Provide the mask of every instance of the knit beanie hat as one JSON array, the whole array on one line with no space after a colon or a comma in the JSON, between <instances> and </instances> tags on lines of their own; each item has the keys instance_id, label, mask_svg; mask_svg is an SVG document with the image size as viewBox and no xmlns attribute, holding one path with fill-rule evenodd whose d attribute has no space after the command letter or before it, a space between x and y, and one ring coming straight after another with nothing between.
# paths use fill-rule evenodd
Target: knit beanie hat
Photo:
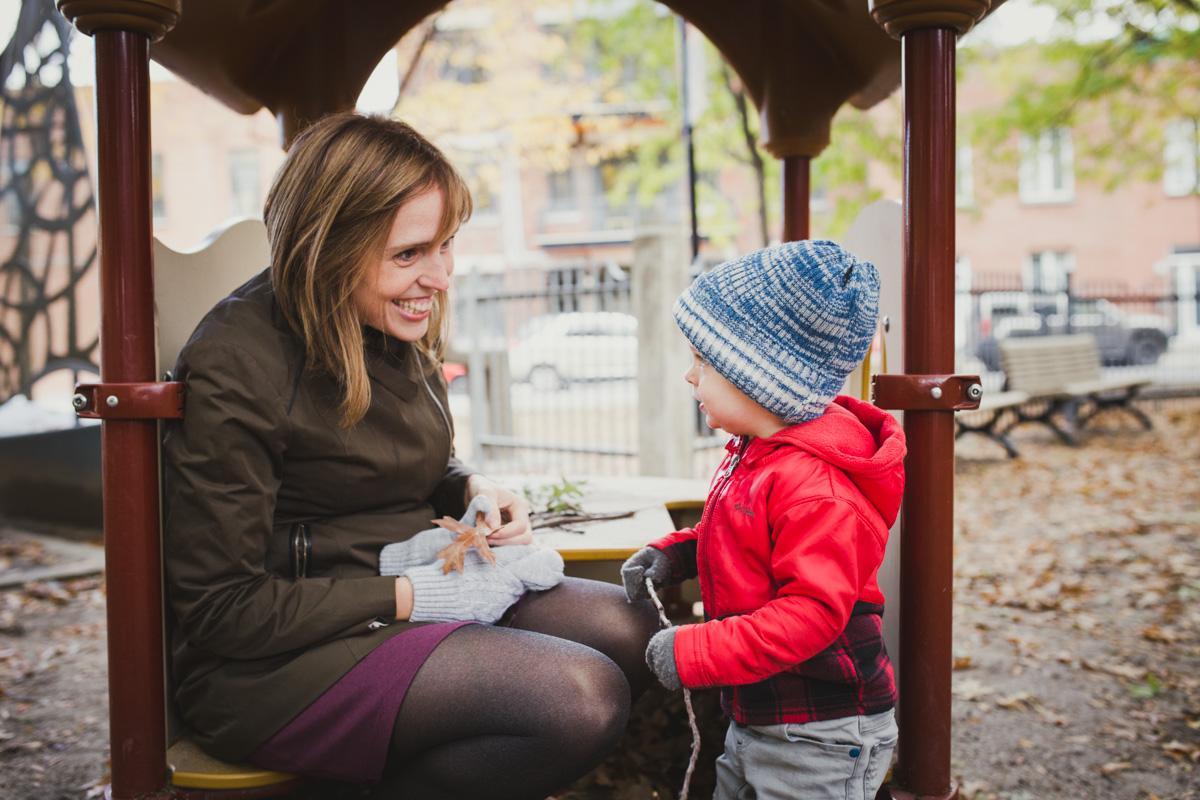
<instances>
[{"instance_id":1,"label":"knit beanie hat","mask_svg":"<svg viewBox=\"0 0 1200 800\"><path fill-rule=\"evenodd\" d=\"M801 241L782 244L745 255L700 275L675 303L672 313L689 342L724 378L756 402L789 424L812 420L822 415L869 349L877 326L879 281L877 269L831 241Z\"/></svg>"}]
</instances>

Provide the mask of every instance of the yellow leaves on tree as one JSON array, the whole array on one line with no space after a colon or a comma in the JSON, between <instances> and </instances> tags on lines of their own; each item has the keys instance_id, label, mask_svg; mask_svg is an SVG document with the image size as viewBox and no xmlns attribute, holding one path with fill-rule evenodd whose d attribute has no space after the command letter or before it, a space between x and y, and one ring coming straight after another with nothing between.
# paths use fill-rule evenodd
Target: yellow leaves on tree
<instances>
[{"instance_id":1,"label":"yellow leaves on tree","mask_svg":"<svg viewBox=\"0 0 1200 800\"><path fill-rule=\"evenodd\" d=\"M443 571L445 575L452 569L463 572L464 559L466 554L471 548L475 548L483 558L493 565L497 563L486 538L499 528L488 528L484 521L484 513L477 513L475 527L468 526L448 516L432 523L457 535L455 540L437 553L436 557L444 559Z\"/></svg>"}]
</instances>

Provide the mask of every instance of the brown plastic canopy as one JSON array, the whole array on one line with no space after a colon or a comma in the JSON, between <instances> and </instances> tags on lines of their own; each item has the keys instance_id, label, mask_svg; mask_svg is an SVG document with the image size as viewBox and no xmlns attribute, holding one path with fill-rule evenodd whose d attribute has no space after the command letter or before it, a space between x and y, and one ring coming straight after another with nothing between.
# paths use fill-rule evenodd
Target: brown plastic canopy
<instances>
[{"instance_id":1,"label":"brown plastic canopy","mask_svg":"<svg viewBox=\"0 0 1200 800\"><path fill-rule=\"evenodd\" d=\"M279 118L285 142L309 122L333 111L352 108L365 82L383 55L424 18L449 4L442 0L206 0L187 4L175 28L151 47L151 57L232 109L249 115L266 106ZM867 109L895 90L900 82L900 45L872 18L866 0L664 0L664 4L694 24L723 54L744 83L763 116L762 145L776 157L815 156L829 143L832 118L844 103Z\"/></svg>"}]
</instances>

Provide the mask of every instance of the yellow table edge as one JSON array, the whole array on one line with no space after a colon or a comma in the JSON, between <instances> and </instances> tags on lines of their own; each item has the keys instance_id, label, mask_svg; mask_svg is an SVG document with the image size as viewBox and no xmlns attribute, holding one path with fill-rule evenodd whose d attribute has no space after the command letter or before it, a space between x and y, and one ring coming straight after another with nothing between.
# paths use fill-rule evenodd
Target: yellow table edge
<instances>
[{"instance_id":1,"label":"yellow table edge","mask_svg":"<svg viewBox=\"0 0 1200 800\"><path fill-rule=\"evenodd\" d=\"M641 548L607 548L605 549L589 549L585 550L563 549L557 550L565 561L623 561L637 552Z\"/></svg>"}]
</instances>

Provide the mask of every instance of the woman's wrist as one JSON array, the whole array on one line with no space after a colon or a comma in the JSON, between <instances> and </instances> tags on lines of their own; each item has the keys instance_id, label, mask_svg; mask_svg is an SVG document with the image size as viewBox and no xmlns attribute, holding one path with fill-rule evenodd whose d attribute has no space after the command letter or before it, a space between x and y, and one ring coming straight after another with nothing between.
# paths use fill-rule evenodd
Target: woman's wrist
<instances>
[{"instance_id":1,"label":"woman's wrist","mask_svg":"<svg viewBox=\"0 0 1200 800\"><path fill-rule=\"evenodd\" d=\"M395 582L396 616L396 621L403 621L408 620L412 613L413 607L413 589L411 581L406 577L398 577Z\"/></svg>"},{"instance_id":2,"label":"woman's wrist","mask_svg":"<svg viewBox=\"0 0 1200 800\"><path fill-rule=\"evenodd\" d=\"M491 481L481 474L475 473L468 477L466 485L464 500L465 504L469 505L472 499L477 495L485 488L493 485Z\"/></svg>"}]
</instances>

